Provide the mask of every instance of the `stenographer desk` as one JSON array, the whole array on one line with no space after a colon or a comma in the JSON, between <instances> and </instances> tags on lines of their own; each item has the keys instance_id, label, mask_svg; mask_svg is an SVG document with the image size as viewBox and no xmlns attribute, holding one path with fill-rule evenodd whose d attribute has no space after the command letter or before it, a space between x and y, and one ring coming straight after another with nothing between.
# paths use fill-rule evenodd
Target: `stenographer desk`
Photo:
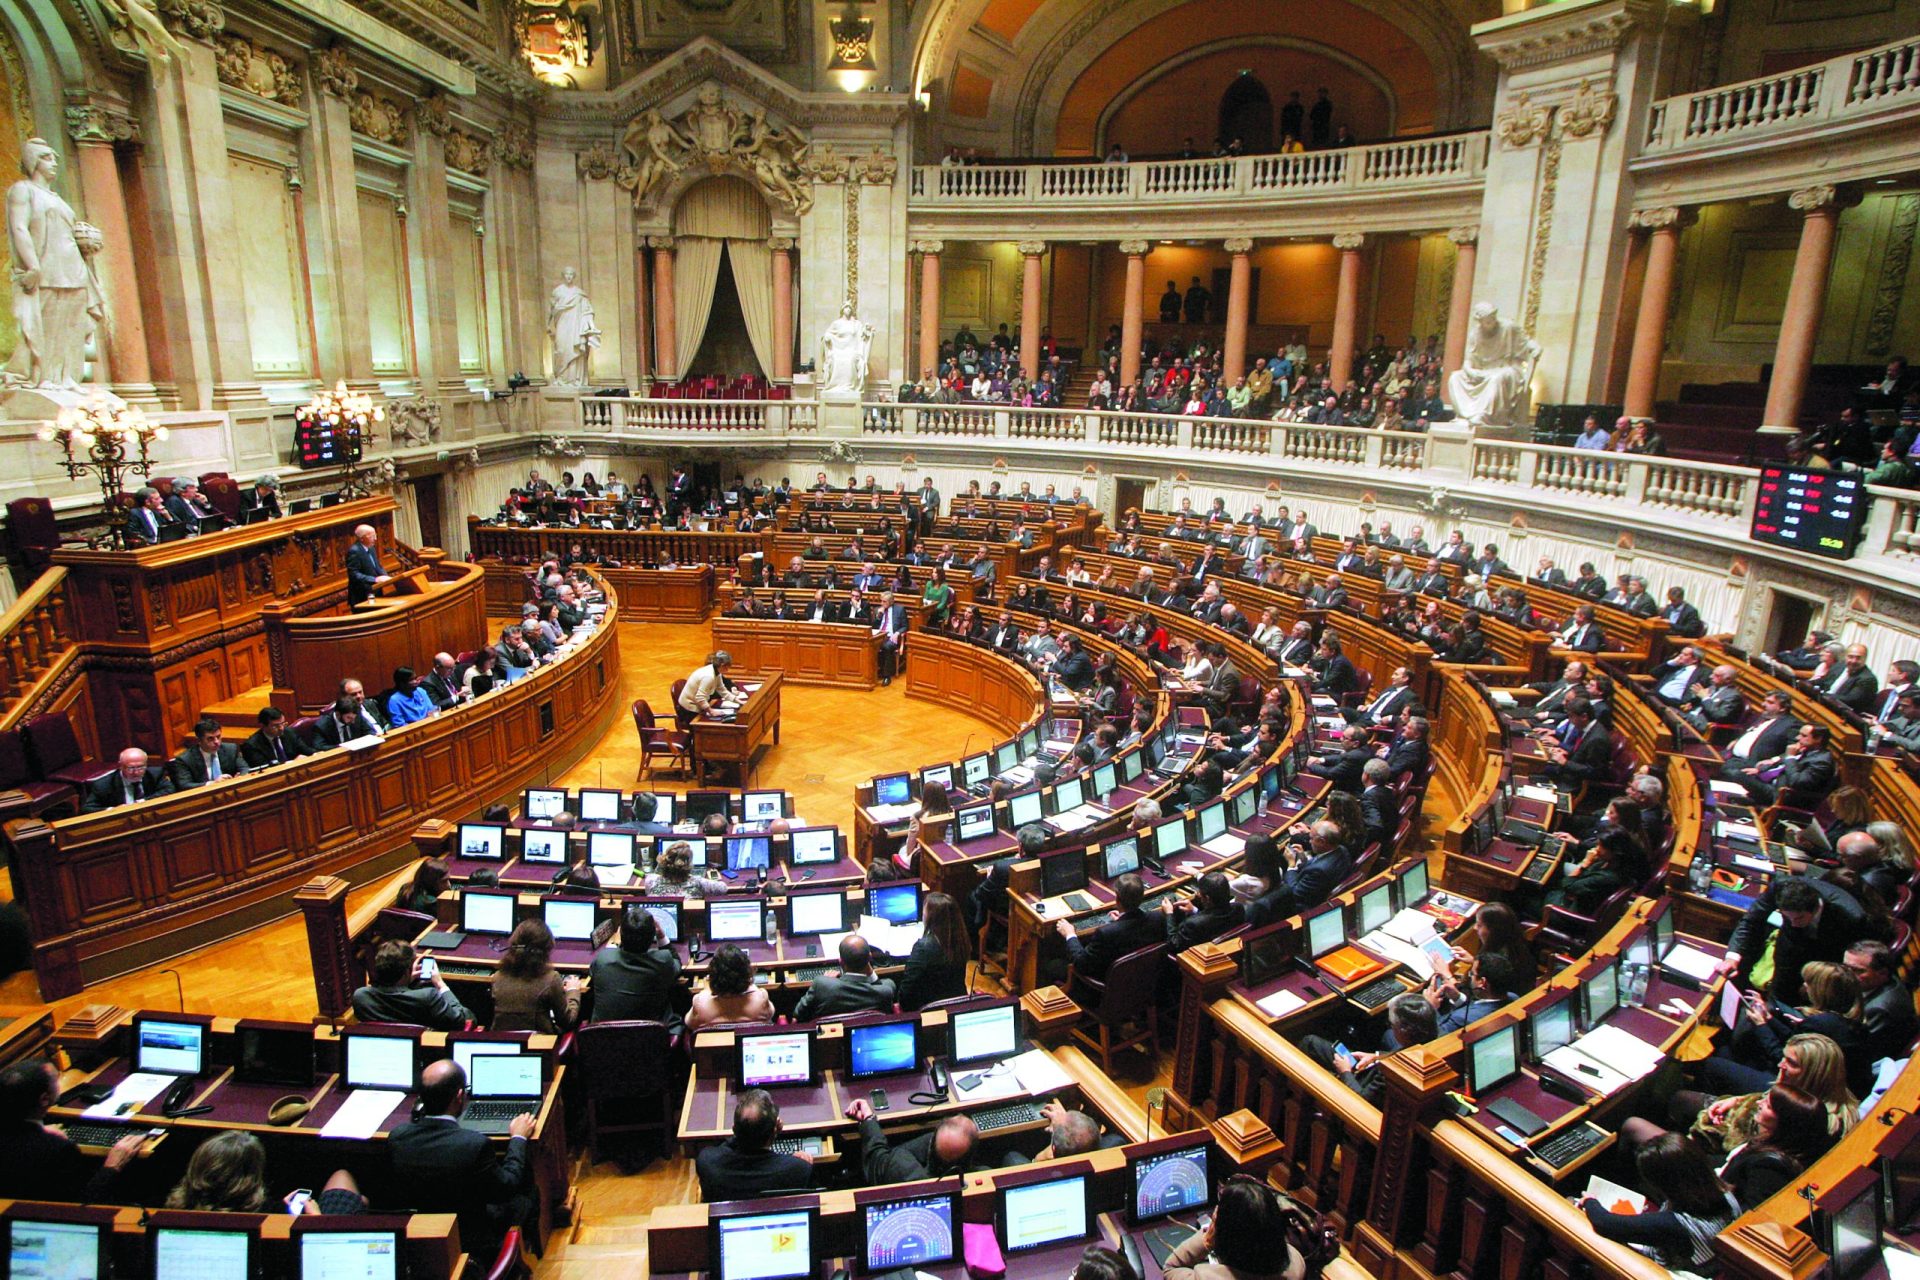
<instances>
[{"instance_id":1,"label":"stenographer desk","mask_svg":"<svg viewBox=\"0 0 1920 1280\"><path fill-rule=\"evenodd\" d=\"M796 684L872 689L877 686L879 639L868 625L767 619L722 615L712 621L712 649L729 653L733 659L732 675L742 680L765 680L777 675Z\"/></svg>"},{"instance_id":2,"label":"stenographer desk","mask_svg":"<svg viewBox=\"0 0 1920 1280\"><path fill-rule=\"evenodd\" d=\"M712 713L696 717L692 724L692 755L703 784L716 766L724 766L743 785L749 784L761 756L779 741L783 674L776 669L759 677L758 687L726 718L716 718Z\"/></svg>"}]
</instances>

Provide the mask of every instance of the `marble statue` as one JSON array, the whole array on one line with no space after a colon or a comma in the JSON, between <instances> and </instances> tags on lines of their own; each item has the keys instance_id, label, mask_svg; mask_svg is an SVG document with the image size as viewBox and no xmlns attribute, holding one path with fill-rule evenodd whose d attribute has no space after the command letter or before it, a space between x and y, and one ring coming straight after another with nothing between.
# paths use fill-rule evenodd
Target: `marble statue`
<instances>
[{"instance_id":1,"label":"marble statue","mask_svg":"<svg viewBox=\"0 0 1920 1280\"><path fill-rule=\"evenodd\" d=\"M855 318L853 306L849 302L841 307L838 318L828 325L820 338L819 386L823 394L840 394L856 399L864 388L874 327Z\"/></svg>"},{"instance_id":2,"label":"marble statue","mask_svg":"<svg viewBox=\"0 0 1920 1280\"><path fill-rule=\"evenodd\" d=\"M1496 305L1484 301L1473 306L1463 365L1447 379L1447 397L1461 422L1473 426L1523 426L1531 397L1531 376L1543 350L1517 323L1500 319Z\"/></svg>"},{"instance_id":3,"label":"marble statue","mask_svg":"<svg viewBox=\"0 0 1920 1280\"><path fill-rule=\"evenodd\" d=\"M630 125L623 139L623 145L633 159L631 188L636 205L649 200L657 186L681 171L694 145L655 109L648 109Z\"/></svg>"},{"instance_id":4,"label":"marble statue","mask_svg":"<svg viewBox=\"0 0 1920 1280\"><path fill-rule=\"evenodd\" d=\"M585 387L589 382L591 353L600 343L600 331L597 327L591 302L577 285L575 268L564 268L562 282L553 289L550 301L547 330L552 344L553 366L550 384L556 387Z\"/></svg>"},{"instance_id":5,"label":"marble statue","mask_svg":"<svg viewBox=\"0 0 1920 1280\"><path fill-rule=\"evenodd\" d=\"M12 266L13 313L21 338L1 378L8 386L76 391L84 375L88 340L105 316L104 297L88 260L103 247L99 230L76 219L73 209L51 186L58 170L58 155L46 141L33 137L22 146L21 178L7 192L6 207Z\"/></svg>"}]
</instances>

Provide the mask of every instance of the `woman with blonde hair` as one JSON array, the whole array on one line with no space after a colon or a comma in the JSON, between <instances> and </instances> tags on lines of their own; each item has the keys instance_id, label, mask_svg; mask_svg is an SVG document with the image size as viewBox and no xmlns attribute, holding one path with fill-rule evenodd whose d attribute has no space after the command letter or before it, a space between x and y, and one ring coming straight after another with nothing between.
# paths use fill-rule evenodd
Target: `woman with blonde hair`
<instances>
[{"instance_id":1,"label":"woman with blonde hair","mask_svg":"<svg viewBox=\"0 0 1920 1280\"><path fill-rule=\"evenodd\" d=\"M1829 1131L1835 1140L1845 1136L1858 1122L1860 1102L1848 1088L1846 1060L1838 1044L1823 1034L1801 1033L1788 1038L1774 1083L1795 1087L1816 1099L1826 1111ZM1720 1155L1729 1155L1744 1143L1758 1138L1758 1111L1768 1092L1764 1089L1750 1093L1716 1098L1698 1091L1683 1090L1675 1094L1670 1108L1675 1123L1688 1125L1688 1138ZM1660 1132L1643 1121L1629 1120L1621 1134L1634 1144Z\"/></svg>"},{"instance_id":2,"label":"woman with blonde hair","mask_svg":"<svg viewBox=\"0 0 1920 1280\"><path fill-rule=\"evenodd\" d=\"M1744 1093L1766 1088L1772 1083L1785 1056L1788 1036L1801 1033L1820 1034L1832 1040L1842 1056L1848 1087L1857 1098L1870 1090L1873 1078L1872 1057L1863 1022L1862 992L1857 976L1841 964L1828 961L1808 961L1802 968L1803 1004L1796 1019L1791 1012L1778 1010L1759 992L1746 993L1744 1014L1728 1044L1695 1066L1700 1084L1717 1093Z\"/></svg>"},{"instance_id":3,"label":"woman with blonde hair","mask_svg":"<svg viewBox=\"0 0 1920 1280\"><path fill-rule=\"evenodd\" d=\"M1889 821L1874 821L1865 826L1866 833L1875 840L1888 862L1906 872L1911 873L1915 868L1915 858L1913 850L1899 824Z\"/></svg>"}]
</instances>

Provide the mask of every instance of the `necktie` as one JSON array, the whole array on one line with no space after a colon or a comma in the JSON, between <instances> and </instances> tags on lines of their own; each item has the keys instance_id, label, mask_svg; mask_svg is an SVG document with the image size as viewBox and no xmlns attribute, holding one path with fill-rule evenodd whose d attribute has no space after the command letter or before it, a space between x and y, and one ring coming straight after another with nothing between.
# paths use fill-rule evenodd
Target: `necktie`
<instances>
[{"instance_id":1,"label":"necktie","mask_svg":"<svg viewBox=\"0 0 1920 1280\"><path fill-rule=\"evenodd\" d=\"M129 785L127 789L128 799L128 803L137 803L143 799L143 784L138 781Z\"/></svg>"},{"instance_id":2,"label":"necktie","mask_svg":"<svg viewBox=\"0 0 1920 1280\"><path fill-rule=\"evenodd\" d=\"M211 753L206 755L206 773L209 781L219 780L221 774L218 753Z\"/></svg>"}]
</instances>

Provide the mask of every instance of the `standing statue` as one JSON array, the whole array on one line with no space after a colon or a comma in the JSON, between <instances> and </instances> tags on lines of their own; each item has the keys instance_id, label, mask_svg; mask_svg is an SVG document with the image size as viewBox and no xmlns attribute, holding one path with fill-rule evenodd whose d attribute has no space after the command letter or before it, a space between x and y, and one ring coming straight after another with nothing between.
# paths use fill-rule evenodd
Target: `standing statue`
<instances>
[{"instance_id":1,"label":"standing statue","mask_svg":"<svg viewBox=\"0 0 1920 1280\"><path fill-rule=\"evenodd\" d=\"M21 159L22 178L8 190L6 206L12 264L13 312L21 338L2 376L8 385L77 391L85 371L86 345L97 323L105 318L104 298L88 261L103 245L99 230L76 219L72 208L51 186L58 170L58 155L48 143L36 136L23 144Z\"/></svg>"},{"instance_id":2,"label":"standing statue","mask_svg":"<svg viewBox=\"0 0 1920 1280\"><path fill-rule=\"evenodd\" d=\"M864 388L874 327L855 318L852 303L841 306L838 318L827 326L821 337L821 357L819 365L819 386L823 393L840 393L856 398Z\"/></svg>"},{"instance_id":3,"label":"standing statue","mask_svg":"<svg viewBox=\"0 0 1920 1280\"><path fill-rule=\"evenodd\" d=\"M591 352L599 346L600 337L590 300L576 284L575 268L564 268L562 282L553 289L550 302L547 328L553 350L553 370L549 384L558 387L584 387L589 383Z\"/></svg>"},{"instance_id":4,"label":"standing statue","mask_svg":"<svg viewBox=\"0 0 1920 1280\"><path fill-rule=\"evenodd\" d=\"M1500 319L1496 305L1485 301L1474 306L1462 367L1449 376L1446 394L1460 421L1473 426L1523 426L1531 395L1531 376L1543 350L1518 324Z\"/></svg>"}]
</instances>

